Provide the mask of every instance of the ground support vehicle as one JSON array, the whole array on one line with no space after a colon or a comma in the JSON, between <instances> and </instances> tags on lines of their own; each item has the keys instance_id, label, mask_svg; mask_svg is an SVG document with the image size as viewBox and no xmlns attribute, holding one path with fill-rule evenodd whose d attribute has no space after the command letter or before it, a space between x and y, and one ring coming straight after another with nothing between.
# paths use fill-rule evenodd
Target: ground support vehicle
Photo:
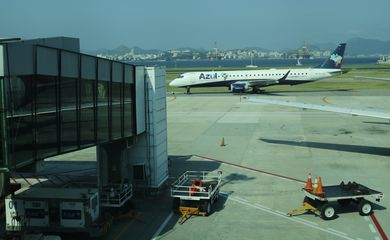
<instances>
[{"instance_id":1,"label":"ground support vehicle","mask_svg":"<svg viewBox=\"0 0 390 240\"><path fill-rule=\"evenodd\" d=\"M221 184L222 174L221 170L217 172L195 171L187 171L178 178L171 186L171 195L173 198L173 210L181 215L179 222L183 223L192 215L198 215L207 216L212 212L212 208L214 204L218 199Z\"/></svg>"},{"instance_id":2,"label":"ground support vehicle","mask_svg":"<svg viewBox=\"0 0 390 240\"><path fill-rule=\"evenodd\" d=\"M132 186L128 184L116 184L107 186L103 188L91 187L41 187L35 186L27 188L21 188L13 194L7 195L4 201L6 217L6 231L9 236L21 236L25 233L34 232L53 234L70 233L84 233L92 237L100 237L107 233L113 221L113 216L109 213L114 210L123 207L129 200L132 196Z\"/></svg>"},{"instance_id":3,"label":"ground support vehicle","mask_svg":"<svg viewBox=\"0 0 390 240\"><path fill-rule=\"evenodd\" d=\"M349 182L346 184L342 182L338 185L326 186L322 187L321 193L308 189L303 189L305 196L303 203L303 207L292 211L287 214L290 216L307 211L315 213L325 220L329 220L335 218L336 214L336 201L342 209L353 203L357 204L357 209L362 216L370 215L373 210L373 201L379 202L384 197L383 193L369 188L361 184L354 182Z\"/></svg>"}]
</instances>

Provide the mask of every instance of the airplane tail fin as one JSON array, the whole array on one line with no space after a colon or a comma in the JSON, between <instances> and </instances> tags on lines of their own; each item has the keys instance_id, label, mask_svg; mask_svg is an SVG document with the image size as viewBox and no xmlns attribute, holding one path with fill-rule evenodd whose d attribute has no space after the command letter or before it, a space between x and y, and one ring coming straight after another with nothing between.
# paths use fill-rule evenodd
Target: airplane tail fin
<instances>
[{"instance_id":1,"label":"airplane tail fin","mask_svg":"<svg viewBox=\"0 0 390 240\"><path fill-rule=\"evenodd\" d=\"M329 58L325 60L322 64L319 65L315 68L337 69L340 69L341 67L344 56L345 49L346 47L346 43L342 43L337 46L337 47L333 52Z\"/></svg>"}]
</instances>

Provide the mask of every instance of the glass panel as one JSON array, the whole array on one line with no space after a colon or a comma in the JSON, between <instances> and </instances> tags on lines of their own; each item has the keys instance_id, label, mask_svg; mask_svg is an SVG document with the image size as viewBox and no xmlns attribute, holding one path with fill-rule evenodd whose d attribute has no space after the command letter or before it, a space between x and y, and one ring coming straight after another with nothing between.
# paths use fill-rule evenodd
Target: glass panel
<instances>
[{"instance_id":1,"label":"glass panel","mask_svg":"<svg viewBox=\"0 0 390 240\"><path fill-rule=\"evenodd\" d=\"M73 150L78 148L77 141L77 114L76 105L77 101L76 94L77 79L73 78L61 77L61 84L60 88L61 94L61 110L60 114L61 122L61 151L66 151Z\"/></svg>"},{"instance_id":2,"label":"glass panel","mask_svg":"<svg viewBox=\"0 0 390 240\"><path fill-rule=\"evenodd\" d=\"M48 76L40 76L38 75L35 82L36 86L36 115L37 127L36 131L37 157L41 159L50 156L57 154L57 148L58 144L57 140L57 129L56 106L56 92L57 78Z\"/></svg>"},{"instance_id":3,"label":"glass panel","mask_svg":"<svg viewBox=\"0 0 390 240\"><path fill-rule=\"evenodd\" d=\"M33 159L33 150L34 152L33 144L32 125L33 127L32 119L32 115L19 115L18 117L8 118L9 135L8 138L10 139L9 144L9 157L11 166L19 164Z\"/></svg>"},{"instance_id":4,"label":"glass panel","mask_svg":"<svg viewBox=\"0 0 390 240\"><path fill-rule=\"evenodd\" d=\"M109 90L109 82L103 81L98 81L97 90L97 138L98 142L104 142L109 140L109 114L108 110Z\"/></svg>"},{"instance_id":5,"label":"glass panel","mask_svg":"<svg viewBox=\"0 0 390 240\"><path fill-rule=\"evenodd\" d=\"M9 158L11 166L27 161L32 160L34 155L33 138L33 121L31 112L32 110L32 88L33 76L14 76L16 77L7 78L5 90L7 92L8 114L7 120L9 145L8 144L9 152Z\"/></svg>"},{"instance_id":6,"label":"glass panel","mask_svg":"<svg viewBox=\"0 0 390 240\"><path fill-rule=\"evenodd\" d=\"M88 79L92 80L96 79L96 58L95 58L91 56L82 55L81 57L81 61L82 79Z\"/></svg>"},{"instance_id":7,"label":"glass panel","mask_svg":"<svg viewBox=\"0 0 390 240\"><path fill-rule=\"evenodd\" d=\"M58 76L58 51L55 49L48 48L42 47L37 47L37 74L41 75Z\"/></svg>"},{"instance_id":8,"label":"glass panel","mask_svg":"<svg viewBox=\"0 0 390 240\"><path fill-rule=\"evenodd\" d=\"M83 146L87 147L93 145L95 142L95 117L94 98L94 94L96 74L96 58L88 56L83 55L81 58L81 72L80 93L80 102L81 106L80 113L80 143L83 148Z\"/></svg>"},{"instance_id":9,"label":"glass panel","mask_svg":"<svg viewBox=\"0 0 390 240\"><path fill-rule=\"evenodd\" d=\"M121 130L122 126L121 125L122 121L121 106L121 92L122 84L113 82L112 85L112 134L112 138L115 139L121 138L122 134L121 135Z\"/></svg>"},{"instance_id":10,"label":"glass panel","mask_svg":"<svg viewBox=\"0 0 390 240\"><path fill-rule=\"evenodd\" d=\"M77 54L65 51L61 51L61 75L62 75L60 83L60 111L61 144L61 151L67 151L74 150L78 148L77 134L77 81L79 73L79 55Z\"/></svg>"},{"instance_id":11,"label":"glass panel","mask_svg":"<svg viewBox=\"0 0 390 240\"><path fill-rule=\"evenodd\" d=\"M114 62L112 66L112 86L111 84L112 89L111 91L112 95L111 100L112 104L111 115L112 113L111 119L112 127L111 125L112 137L114 139L118 139L122 137L122 105L123 107L122 100L122 94L123 70L123 65L119 63Z\"/></svg>"},{"instance_id":12,"label":"glass panel","mask_svg":"<svg viewBox=\"0 0 390 240\"><path fill-rule=\"evenodd\" d=\"M125 82L128 83L134 83L134 69L135 67L131 65L125 65Z\"/></svg>"},{"instance_id":13,"label":"glass panel","mask_svg":"<svg viewBox=\"0 0 390 240\"><path fill-rule=\"evenodd\" d=\"M110 77L110 63L108 60L98 59L98 77L97 90L96 88L97 94L97 140L100 142L105 142L109 140L109 107L108 109L110 93L109 91Z\"/></svg>"},{"instance_id":14,"label":"glass panel","mask_svg":"<svg viewBox=\"0 0 390 240\"><path fill-rule=\"evenodd\" d=\"M94 80L82 79L80 85L81 90L80 91L81 94L80 99L81 103L80 112L80 142L81 146L85 146L86 147L92 145L95 141L94 126L95 128L94 117L94 99L93 95L94 85Z\"/></svg>"},{"instance_id":15,"label":"glass panel","mask_svg":"<svg viewBox=\"0 0 390 240\"><path fill-rule=\"evenodd\" d=\"M132 110L133 112L132 101L132 88L133 86L134 85L125 83L124 86L124 135L125 137L132 136L133 134L133 115Z\"/></svg>"},{"instance_id":16,"label":"glass panel","mask_svg":"<svg viewBox=\"0 0 390 240\"><path fill-rule=\"evenodd\" d=\"M130 65L125 65L125 81L123 89L124 99L124 135L125 137L132 136L133 134L133 108L132 97L134 78L134 66Z\"/></svg>"},{"instance_id":17,"label":"glass panel","mask_svg":"<svg viewBox=\"0 0 390 240\"><path fill-rule=\"evenodd\" d=\"M102 59L98 59L98 79L104 81L110 81L110 61Z\"/></svg>"},{"instance_id":18,"label":"glass panel","mask_svg":"<svg viewBox=\"0 0 390 240\"><path fill-rule=\"evenodd\" d=\"M4 145L3 141L2 141L4 138L3 134L6 135L2 132L7 130L0 126L0 161L0 167L4 167L5 164L4 161L3 151ZM5 119L4 113L5 114L7 114L3 111L1 112L0 113L0 124L3 125L3 119ZM0 77L0 86L4 87L3 81L3 77ZM0 93L0 97L2 98L5 93L5 91L1 92ZM1 51L3 49L0 49L0 53ZM1 44L0 47L1 48L2 48ZM0 107L3 108L3 106ZM2 67L1 65L0 67ZM0 101L1 103L1 99Z\"/></svg>"}]
</instances>

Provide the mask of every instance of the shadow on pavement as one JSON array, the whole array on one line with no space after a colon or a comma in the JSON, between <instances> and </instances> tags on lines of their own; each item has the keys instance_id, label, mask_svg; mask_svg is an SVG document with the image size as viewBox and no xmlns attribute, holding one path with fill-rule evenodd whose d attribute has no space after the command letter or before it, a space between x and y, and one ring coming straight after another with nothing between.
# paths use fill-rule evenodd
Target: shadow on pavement
<instances>
[{"instance_id":1,"label":"shadow on pavement","mask_svg":"<svg viewBox=\"0 0 390 240\"><path fill-rule=\"evenodd\" d=\"M382 147L378 147L359 145L352 145L332 143L311 142L309 141L297 141L281 140L267 139L263 138L259 138L259 140L269 143L274 144L288 145L295 146L314 148L332 150L348 152L360 153L373 155L386 156L390 156L390 148Z\"/></svg>"}]
</instances>

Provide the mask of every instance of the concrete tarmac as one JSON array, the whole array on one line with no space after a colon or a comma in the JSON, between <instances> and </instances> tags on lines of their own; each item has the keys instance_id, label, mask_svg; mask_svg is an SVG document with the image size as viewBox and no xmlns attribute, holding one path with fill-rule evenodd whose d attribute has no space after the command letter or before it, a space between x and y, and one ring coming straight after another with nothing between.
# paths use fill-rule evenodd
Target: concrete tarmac
<instances>
[{"instance_id":1,"label":"concrete tarmac","mask_svg":"<svg viewBox=\"0 0 390 240\"><path fill-rule=\"evenodd\" d=\"M371 218L360 216L354 204L345 209L338 208L339 213L334 220L326 221L313 214L305 214L287 218L286 213L301 206L304 195L301 189L309 172L313 177L321 176L324 185L334 185L344 181L355 181L385 193L385 198L374 207L375 215L385 233L390 234L390 216L389 212L390 178L390 121L373 118L271 105L246 102L241 96L228 93L216 93L175 94L167 97L168 123L168 152L170 156L170 183L186 170L223 171L223 181L220 198L211 215L207 217L191 217L182 225L177 223L179 217L172 213L169 186L165 187L156 197L140 192L135 193L133 200L137 214L117 218L105 239L211 239L311 239L382 239L377 227ZM269 91L260 96L344 107L390 109L390 89L372 90L361 90L325 91L320 89L312 92ZM219 146L223 138L226 146ZM86 152L82 160L90 158Z\"/></svg>"},{"instance_id":2,"label":"concrete tarmac","mask_svg":"<svg viewBox=\"0 0 390 240\"><path fill-rule=\"evenodd\" d=\"M191 156L188 161L174 161L173 169L193 170L193 166L184 167L190 162L198 164L205 168L204 158L195 156L202 156L278 174L305 181L308 173L322 177L324 185L335 185L343 181L355 181L383 192L388 197L389 191L390 149L388 145L390 141L390 123L386 120L342 114L300 109L264 104L248 103L238 95L216 93L202 94L194 93L190 95L178 95L168 100L168 125L169 155L178 157ZM301 206L304 195L300 190L304 184L298 181L293 181L220 163L215 169L224 171L224 184L222 188L224 201L210 217L192 217L186 223L165 229L160 239L376 239L381 237L371 218L360 216L353 205L346 209L337 209L341 212L335 220L326 221L312 214L305 214L294 217L286 217L286 213ZM312 92L268 92L269 97L314 103L359 108L373 108L390 109L389 90L376 90L356 91ZM387 208L390 202L386 197L375 208L375 215L385 232L390 232L390 218ZM223 137L226 146L220 146Z\"/></svg>"}]
</instances>

